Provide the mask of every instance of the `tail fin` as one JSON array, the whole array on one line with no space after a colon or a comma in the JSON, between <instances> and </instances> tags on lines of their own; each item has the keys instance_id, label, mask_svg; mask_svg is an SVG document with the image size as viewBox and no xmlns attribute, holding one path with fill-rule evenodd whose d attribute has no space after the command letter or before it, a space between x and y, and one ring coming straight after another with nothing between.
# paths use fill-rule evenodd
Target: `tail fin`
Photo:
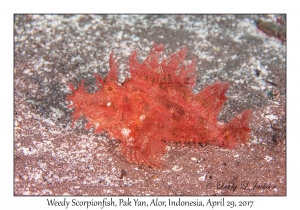
<instances>
[{"instance_id":1,"label":"tail fin","mask_svg":"<svg viewBox=\"0 0 300 210\"><path fill-rule=\"evenodd\" d=\"M224 131L224 136L225 134L224 140L222 143L224 147L232 148L234 147L236 143L246 143L248 140L250 136L251 129L249 127L249 123L251 119L252 115L252 109L247 109L249 110L245 110L240 114L236 117L231 120L228 124L224 125L225 126Z\"/></svg>"}]
</instances>

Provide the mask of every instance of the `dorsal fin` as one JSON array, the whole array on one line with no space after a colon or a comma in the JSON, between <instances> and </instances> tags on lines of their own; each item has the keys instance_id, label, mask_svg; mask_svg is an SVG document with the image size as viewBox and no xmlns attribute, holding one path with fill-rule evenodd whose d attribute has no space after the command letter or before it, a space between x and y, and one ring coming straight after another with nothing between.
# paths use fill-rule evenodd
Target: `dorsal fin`
<instances>
[{"instance_id":1,"label":"dorsal fin","mask_svg":"<svg viewBox=\"0 0 300 210\"><path fill-rule=\"evenodd\" d=\"M197 97L202 106L203 106L204 110L203 114L205 114L209 115L208 118L209 119L213 121L217 121L217 118L221 110L223 105L227 99L226 95L225 94L230 86L230 84L226 82L222 82L218 81L213 84L206 87L200 91L197 95Z\"/></svg>"},{"instance_id":2,"label":"dorsal fin","mask_svg":"<svg viewBox=\"0 0 300 210\"><path fill-rule=\"evenodd\" d=\"M113 52L110 55L110 62L109 60L110 67L110 71L108 73L107 77L105 78L105 82L108 81L113 81L117 82L118 80L118 69L116 61L116 59Z\"/></svg>"}]
</instances>

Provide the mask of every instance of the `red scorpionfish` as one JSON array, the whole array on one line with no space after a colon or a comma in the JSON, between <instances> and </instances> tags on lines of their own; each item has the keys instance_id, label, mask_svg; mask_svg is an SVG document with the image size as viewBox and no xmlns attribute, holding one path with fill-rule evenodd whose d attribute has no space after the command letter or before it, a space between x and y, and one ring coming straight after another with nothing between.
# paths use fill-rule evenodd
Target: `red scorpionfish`
<instances>
[{"instance_id":1,"label":"red scorpionfish","mask_svg":"<svg viewBox=\"0 0 300 210\"><path fill-rule=\"evenodd\" d=\"M244 143L249 140L250 134L249 122L252 115L252 110L248 109L239 114L227 124L219 123L217 118L227 98L225 94L229 87L230 83L218 81L206 87L195 95L192 91L192 87L195 83L195 59L188 65L184 65L184 59L187 52L187 48L182 49L169 57L159 62L160 55L164 48L162 44L158 45L154 44L149 55L142 64L137 61L137 51L132 52L129 62L129 68L131 75L121 86L118 82L118 72L116 60L112 52L110 56L110 70L106 78L102 79L99 75L95 74L99 90L94 93L88 93L85 89L83 79L76 90L73 85L68 85L73 93L66 99L73 102L68 106L73 109L73 124L83 115L88 121L85 128L94 127L94 133L107 132L110 136L120 140L121 153L128 162L156 167L162 167L162 157L166 151L166 142L186 143L191 142L205 144L212 144L232 149L238 143Z\"/></svg>"}]
</instances>

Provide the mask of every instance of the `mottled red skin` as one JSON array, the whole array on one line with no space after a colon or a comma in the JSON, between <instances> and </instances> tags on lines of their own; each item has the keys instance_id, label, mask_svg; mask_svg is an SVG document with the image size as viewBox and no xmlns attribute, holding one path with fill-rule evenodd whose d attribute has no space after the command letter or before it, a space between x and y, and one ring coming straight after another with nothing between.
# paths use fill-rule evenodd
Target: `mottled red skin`
<instances>
[{"instance_id":1,"label":"mottled red skin","mask_svg":"<svg viewBox=\"0 0 300 210\"><path fill-rule=\"evenodd\" d=\"M245 110L227 124L218 123L217 118L226 99L225 94L229 87L229 83L219 81L206 87L196 95L191 91L195 81L194 72L196 67L194 60L188 65L183 64L187 51L186 47L159 63L159 56L163 49L163 45L154 45L149 55L142 64L136 61L137 51L132 52L128 66L132 76L121 85L117 81L117 65L112 53L110 59L110 70L107 77L103 80L96 74L99 90L94 93L86 93L83 80L76 90L71 84L72 94L66 99L74 103L69 108L74 108L73 117L73 124L79 117L84 116L88 121L86 128L95 127L94 133L106 132L120 141L121 152L129 162L156 167L162 167L162 157L165 152L165 142L177 142L182 144L188 142L217 145L229 148L233 148L238 143L244 143L248 141L251 131L248 126L252 114L252 110Z\"/></svg>"}]
</instances>

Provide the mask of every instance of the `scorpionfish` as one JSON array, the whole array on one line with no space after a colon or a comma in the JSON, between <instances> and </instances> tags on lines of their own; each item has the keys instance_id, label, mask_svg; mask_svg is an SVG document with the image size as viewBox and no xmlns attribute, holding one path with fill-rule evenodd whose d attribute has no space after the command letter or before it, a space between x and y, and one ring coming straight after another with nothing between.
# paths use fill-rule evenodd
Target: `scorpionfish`
<instances>
[{"instance_id":1,"label":"scorpionfish","mask_svg":"<svg viewBox=\"0 0 300 210\"><path fill-rule=\"evenodd\" d=\"M129 59L129 65L130 77L122 84L118 83L118 68L115 56L111 53L109 62L110 70L103 80L98 74L94 74L99 89L93 93L86 92L83 79L76 89L73 85L69 84L72 93L67 98L70 103L69 108L73 108L73 124L83 115L87 120L86 128L94 127L94 133L106 132L110 136L119 140L120 152L128 162L160 168L163 164L162 158L166 151L166 142L173 142L180 143L211 144L232 149L238 143L246 143L250 137L249 122L253 113L251 109L245 110L234 118L227 124L219 122L217 118L227 98L225 94L229 87L230 83L218 81L207 86L196 94L192 91L196 81L195 71L196 67L194 58L188 65L184 60L187 53L187 48L183 48L176 53L165 59L160 59L160 55L164 49L163 44L158 45L154 43L149 55L141 64L137 60L137 51L133 51Z\"/></svg>"}]
</instances>

